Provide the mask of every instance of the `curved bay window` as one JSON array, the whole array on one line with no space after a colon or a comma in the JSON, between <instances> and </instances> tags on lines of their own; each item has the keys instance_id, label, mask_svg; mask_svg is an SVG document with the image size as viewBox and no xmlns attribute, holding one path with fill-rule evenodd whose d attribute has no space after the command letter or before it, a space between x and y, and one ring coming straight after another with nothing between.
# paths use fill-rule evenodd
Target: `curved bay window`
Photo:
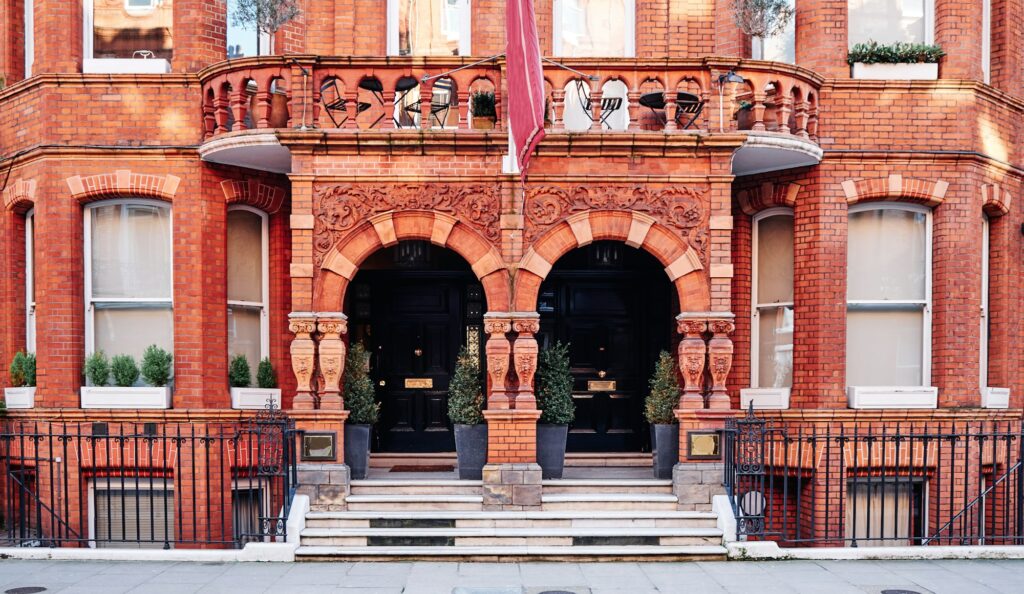
<instances>
[{"instance_id":1,"label":"curved bay window","mask_svg":"<svg viewBox=\"0 0 1024 594\"><path fill-rule=\"evenodd\" d=\"M86 354L103 350L107 355L128 354L139 360L147 346L154 344L169 352L173 351L171 208L167 204L144 200L118 200L98 203L85 208L84 220L85 248Z\"/></svg>"},{"instance_id":2,"label":"curved bay window","mask_svg":"<svg viewBox=\"0 0 1024 594\"><path fill-rule=\"evenodd\" d=\"M227 261L228 349L230 357L245 355L254 374L259 361L268 355L268 342L267 305L269 292L267 262L268 250L267 217L260 211L246 206L234 206L227 212Z\"/></svg>"},{"instance_id":3,"label":"curved bay window","mask_svg":"<svg viewBox=\"0 0 1024 594\"><path fill-rule=\"evenodd\" d=\"M793 301L794 272L794 219L790 209L771 209L758 214L753 220L752 320L751 387L756 388L789 388L792 384L793 360L793 330L794 324Z\"/></svg>"},{"instance_id":4,"label":"curved bay window","mask_svg":"<svg viewBox=\"0 0 1024 594\"><path fill-rule=\"evenodd\" d=\"M435 56L462 56L471 54L470 37L471 26L470 13L470 0L388 0L388 53L392 55Z\"/></svg>"},{"instance_id":5,"label":"curved bay window","mask_svg":"<svg viewBox=\"0 0 1024 594\"><path fill-rule=\"evenodd\" d=\"M631 57L635 55L635 0L554 0L553 31L554 55L564 57Z\"/></svg>"}]
</instances>

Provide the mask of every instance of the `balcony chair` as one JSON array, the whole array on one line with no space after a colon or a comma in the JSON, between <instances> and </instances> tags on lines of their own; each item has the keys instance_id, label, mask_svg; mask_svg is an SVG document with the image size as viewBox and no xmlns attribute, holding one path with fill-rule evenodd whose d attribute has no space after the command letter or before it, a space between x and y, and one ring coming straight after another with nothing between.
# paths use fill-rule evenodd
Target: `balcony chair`
<instances>
[{"instance_id":1,"label":"balcony chair","mask_svg":"<svg viewBox=\"0 0 1024 594\"><path fill-rule=\"evenodd\" d=\"M692 126L701 113L706 102L693 93L678 91L676 98L676 112L674 120L681 130L686 130ZM642 95L639 100L639 104L650 109L663 125L668 122L664 112L665 104L663 92L657 91ZM688 121L683 125L682 119L689 116Z\"/></svg>"},{"instance_id":2,"label":"balcony chair","mask_svg":"<svg viewBox=\"0 0 1024 594\"><path fill-rule=\"evenodd\" d=\"M622 97L602 97L601 104L601 113L600 120L602 125L611 130L611 127L607 121L612 114L622 108L624 101ZM582 79L575 79L575 83L579 100L584 113L594 122L592 102L588 88Z\"/></svg>"},{"instance_id":3,"label":"balcony chair","mask_svg":"<svg viewBox=\"0 0 1024 594\"><path fill-rule=\"evenodd\" d=\"M453 91L453 83L450 79L444 78L437 81L433 86L430 109L430 116L437 125L438 128L444 128L452 105Z\"/></svg>"},{"instance_id":4,"label":"balcony chair","mask_svg":"<svg viewBox=\"0 0 1024 594\"><path fill-rule=\"evenodd\" d=\"M419 87L419 82L414 78L410 77L406 77L399 80L396 84L395 90L396 92L395 105L401 107L395 111L394 122L396 128L404 128L415 127L416 119L420 114L419 101L411 105L405 105L405 100L411 91Z\"/></svg>"}]
</instances>

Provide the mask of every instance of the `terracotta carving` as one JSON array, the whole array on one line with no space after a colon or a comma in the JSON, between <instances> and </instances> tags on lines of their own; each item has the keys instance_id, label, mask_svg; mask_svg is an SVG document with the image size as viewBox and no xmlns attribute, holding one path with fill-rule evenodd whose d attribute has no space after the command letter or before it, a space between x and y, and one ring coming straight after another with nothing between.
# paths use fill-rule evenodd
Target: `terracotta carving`
<instances>
[{"instance_id":1,"label":"terracotta carving","mask_svg":"<svg viewBox=\"0 0 1024 594\"><path fill-rule=\"evenodd\" d=\"M320 408L338 410L343 409L343 403L340 391L340 380L344 371L346 348L340 334L347 333L347 322L341 319L333 318L318 319L317 327L320 334L319 345L319 357L320 371L323 382L320 397Z\"/></svg>"},{"instance_id":2,"label":"terracotta carving","mask_svg":"<svg viewBox=\"0 0 1024 594\"><path fill-rule=\"evenodd\" d=\"M679 365L684 381L684 388L680 403L680 408L704 408L704 402L702 393L707 350L703 335L707 328L707 322L703 320L688 319L678 322L678 331L684 335L678 346Z\"/></svg>"},{"instance_id":3,"label":"terracotta carving","mask_svg":"<svg viewBox=\"0 0 1024 594\"><path fill-rule=\"evenodd\" d=\"M708 408L730 408L730 401L726 388L727 379L731 368L733 356L733 343L729 336L735 329L734 321L727 319L709 320L708 326L713 335L708 344L708 349L710 361L710 371L712 379L712 390L708 398Z\"/></svg>"},{"instance_id":4,"label":"terracotta carving","mask_svg":"<svg viewBox=\"0 0 1024 594\"><path fill-rule=\"evenodd\" d=\"M490 385L487 409L511 409L515 395L509 395L508 377L512 347L507 335L511 330L512 322L508 319L484 319L484 329L488 336L485 347L487 366L487 373Z\"/></svg>"},{"instance_id":5,"label":"terracotta carving","mask_svg":"<svg viewBox=\"0 0 1024 594\"><path fill-rule=\"evenodd\" d=\"M316 330L316 321L312 318L291 318L289 322L289 330L296 335L290 347L291 361L297 384L296 395L292 408L310 410L315 408L316 403L311 384L315 368L316 346L310 335Z\"/></svg>"},{"instance_id":6,"label":"terracotta carving","mask_svg":"<svg viewBox=\"0 0 1024 594\"><path fill-rule=\"evenodd\" d=\"M513 343L513 357L518 386L513 406L517 409L536 409L536 397L534 389L534 377L537 369L539 348L534 334L539 331L539 320L535 318L517 319L512 321L513 330L518 333Z\"/></svg>"}]
</instances>

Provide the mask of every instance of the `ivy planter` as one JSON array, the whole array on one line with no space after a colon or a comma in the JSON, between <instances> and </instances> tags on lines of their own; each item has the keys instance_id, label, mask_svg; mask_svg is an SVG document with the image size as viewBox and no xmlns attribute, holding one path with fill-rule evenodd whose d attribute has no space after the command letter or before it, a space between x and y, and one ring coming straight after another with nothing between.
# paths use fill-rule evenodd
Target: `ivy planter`
<instances>
[{"instance_id":1,"label":"ivy planter","mask_svg":"<svg viewBox=\"0 0 1024 594\"><path fill-rule=\"evenodd\" d=\"M484 424L467 425L463 424L455 424L454 428L458 465L458 474L460 479L467 480L482 480L482 467L486 464L487 454L488 425Z\"/></svg>"},{"instance_id":2,"label":"ivy planter","mask_svg":"<svg viewBox=\"0 0 1024 594\"><path fill-rule=\"evenodd\" d=\"M171 389L167 387L136 387L84 386L80 388L81 408L86 409L167 409L171 408Z\"/></svg>"},{"instance_id":3,"label":"ivy planter","mask_svg":"<svg viewBox=\"0 0 1024 594\"><path fill-rule=\"evenodd\" d=\"M653 468L655 479L671 479L674 467L679 461L679 424L653 424L651 428L651 438L653 453Z\"/></svg>"},{"instance_id":4,"label":"ivy planter","mask_svg":"<svg viewBox=\"0 0 1024 594\"><path fill-rule=\"evenodd\" d=\"M861 63L852 64L852 79L888 80L938 80L938 63Z\"/></svg>"},{"instance_id":5,"label":"ivy planter","mask_svg":"<svg viewBox=\"0 0 1024 594\"><path fill-rule=\"evenodd\" d=\"M19 387L15 388L5 388L4 392L6 407L8 409L30 409L34 407L34 400L36 389L35 387Z\"/></svg>"},{"instance_id":6,"label":"ivy planter","mask_svg":"<svg viewBox=\"0 0 1024 594\"><path fill-rule=\"evenodd\" d=\"M568 426L569 425L537 424L537 460L542 469L542 479L559 479L563 476Z\"/></svg>"},{"instance_id":7,"label":"ivy planter","mask_svg":"<svg viewBox=\"0 0 1024 594\"><path fill-rule=\"evenodd\" d=\"M366 424L346 424L344 430L344 449L345 463L349 466L351 479L356 480L365 479L368 473L370 450L370 440L372 425Z\"/></svg>"},{"instance_id":8,"label":"ivy planter","mask_svg":"<svg viewBox=\"0 0 1024 594\"><path fill-rule=\"evenodd\" d=\"M232 408L241 410L264 409L271 403L276 410L281 408L281 389L248 388L230 388Z\"/></svg>"}]
</instances>

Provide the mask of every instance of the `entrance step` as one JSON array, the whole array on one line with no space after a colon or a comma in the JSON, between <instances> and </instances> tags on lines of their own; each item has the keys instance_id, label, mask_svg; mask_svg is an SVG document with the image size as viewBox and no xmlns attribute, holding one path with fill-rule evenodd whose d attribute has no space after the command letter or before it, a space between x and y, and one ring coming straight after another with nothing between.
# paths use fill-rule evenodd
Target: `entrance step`
<instances>
[{"instance_id":1,"label":"entrance step","mask_svg":"<svg viewBox=\"0 0 1024 594\"><path fill-rule=\"evenodd\" d=\"M362 547L355 546L345 547L300 546L296 551L297 560L303 561L372 558L376 560L396 559L403 560L428 559L442 557L448 559L462 559L478 561L493 560L511 560L523 558L538 559L570 559L575 558L628 560L640 558L670 560L724 560L728 550L722 545L662 546L528 546L448 546L424 547L411 546L401 547L372 546Z\"/></svg>"},{"instance_id":2,"label":"entrance step","mask_svg":"<svg viewBox=\"0 0 1024 594\"><path fill-rule=\"evenodd\" d=\"M542 481L544 494L623 493L644 493L673 494L673 484L671 480L646 479L558 479Z\"/></svg>"},{"instance_id":3,"label":"entrance step","mask_svg":"<svg viewBox=\"0 0 1024 594\"><path fill-rule=\"evenodd\" d=\"M716 528L717 515L712 512L676 511L595 511L374 511L312 512L306 515L307 529L354 528L566 528L572 527L585 528L628 527L637 528Z\"/></svg>"},{"instance_id":4,"label":"entrance step","mask_svg":"<svg viewBox=\"0 0 1024 594\"><path fill-rule=\"evenodd\" d=\"M677 508L678 500L676 496L670 493L601 493L588 492L584 493L570 493L542 494L542 510L673 510Z\"/></svg>"},{"instance_id":5,"label":"entrance step","mask_svg":"<svg viewBox=\"0 0 1024 594\"><path fill-rule=\"evenodd\" d=\"M372 479L368 480L352 480L350 486L352 495L480 495L482 490L482 481L447 479Z\"/></svg>"},{"instance_id":6,"label":"entrance step","mask_svg":"<svg viewBox=\"0 0 1024 594\"><path fill-rule=\"evenodd\" d=\"M652 453L626 452L601 452L597 453L587 452L571 452L566 454L565 461L565 467L649 467L653 465Z\"/></svg>"},{"instance_id":7,"label":"entrance step","mask_svg":"<svg viewBox=\"0 0 1024 594\"><path fill-rule=\"evenodd\" d=\"M301 541L304 546L616 546L668 546L721 545L722 531L716 528L645 528L612 526L607 527L523 528L336 528L319 529L307 528L301 532Z\"/></svg>"},{"instance_id":8,"label":"entrance step","mask_svg":"<svg viewBox=\"0 0 1024 594\"><path fill-rule=\"evenodd\" d=\"M482 495L443 495L421 494L371 494L369 495L349 495L346 500L349 509L353 511L421 510L481 510L483 499Z\"/></svg>"}]
</instances>

